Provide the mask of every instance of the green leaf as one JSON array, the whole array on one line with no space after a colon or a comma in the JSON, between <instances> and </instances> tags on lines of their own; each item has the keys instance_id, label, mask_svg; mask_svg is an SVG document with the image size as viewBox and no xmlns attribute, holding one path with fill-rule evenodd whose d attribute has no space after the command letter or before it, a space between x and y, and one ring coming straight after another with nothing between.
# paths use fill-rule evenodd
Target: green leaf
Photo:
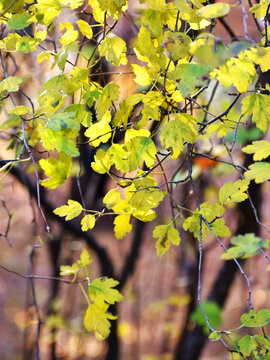
<instances>
[{"instance_id":1,"label":"green leaf","mask_svg":"<svg viewBox=\"0 0 270 360\"><path fill-rule=\"evenodd\" d=\"M76 201L72 200L68 200L68 205L64 205L55 209L53 212L57 215L62 216L60 217L66 216L65 220L68 221L80 215L83 210L81 204Z\"/></svg>"},{"instance_id":2,"label":"green leaf","mask_svg":"<svg viewBox=\"0 0 270 360\"><path fill-rule=\"evenodd\" d=\"M214 302L210 301L205 301L207 302L202 302L202 305L207 316L209 320L210 325L212 328L216 328L221 325L222 321L221 316L221 310L218 304ZM205 318L200 306L201 305L197 305L197 307L196 311L191 314L191 320L195 322L197 324L201 326L203 326L203 330L205 334L208 334L209 332Z\"/></svg>"},{"instance_id":3,"label":"green leaf","mask_svg":"<svg viewBox=\"0 0 270 360\"><path fill-rule=\"evenodd\" d=\"M82 267L87 267L91 265L92 261L92 259L90 257L89 252L85 249L84 248L80 255L80 260L77 261L78 264Z\"/></svg>"},{"instance_id":4,"label":"green leaf","mask_svg":"<svg viewBox=\"0 0 270 360\"><path fill-rule=\"evenodd\" d=\"M88 214L83 217L81 221L82 231L86 231L90 229L94 228L95 224L95 216L90 214Z\"/></svg>"},{"instance_id":5,"label":"green leaf","mask_svg":"<svg viewBox=\"0 0 270 360\"><path fill-rule=\"evenodd\" d=\"M236 236L231 239L231 244L235 245L231 247L226 251L226 252L221 255L221 258L227 260L240 257L243 258L249 258L258 254L260 249L262 248L264 249L268 249L269 245L269 241L267 240L263 240L260 238L255 236L254 234L250 233L251 234L239 235Z\"/></svg>"},{"instance_id":6,"label":"green leaf","mask_svg":"<svg viewBox=\"0 0 270 360\"><path fill-rule=\"evenodd\" d=\"M77 136L77 132L71 131L73 130L68 130L54 131L48 128L44 128L46 129L41 130L40 137L43 144L43 146L47 151L51 151L55 149L59 152L60 152L64 153L70 157L76 157L80 154L76 146L75 140L71 139Z\"/></svg>"},{"instance_id":7,"label":"green leaf","mask_svg":"<svg viewBox=\"0 0 270 360\"><path fill-rule=\"evenodd\" d=\"M145 162L147 167L151 168L154 165L156 158L155 156L157 151L154 143L152 139L148 137L139 136L132 139L127 142L126 148L129 153L128 157L129 171L130 172L137 169L142 167L143 163Z\"/></svg>"},{"instance_id":8,"label":"green leaf","mask_svg":"<svg viewBox=\"0 0 270 360\"><path fill-rule=\"evenodd\" d=\"M54 61L52 65L52 69L56 64L60 70L63 71L65 67L67 59L68 56L71 51L77 51L78 49L78 43L79 42L75 41L71 43L62 47L61 51L57 53L58 54L54 57Z\"/></svg>"},{"instance_id":9,"label":"green leaf","mask_svg":"<svg viewBox=\"0 0 270 360\"><path fill-rule=\"evenodd\" d=\"M190 64L181 64L177 65L175 69L170 73L168 74L168 78L172 80L181 80L179 84L179 89L183 97L185 97L189 94L195 89L196 81L197 78L202 76L207 72L208 68L208 67L197 64L192 63Z\"/></svg>"},{"instance_id":10,"label":"green leaf","mask_svg":"<svg viewBox=\"0 0 270 360\"><path fill-rule=\"evenodd\" d=\"M114 289L119 283L119 282L111 278L103 277L93 280L88 287L89 294L91 301L94 301L96 305L97 304L101 305L101 306L105 303L110 304L114 304L123 300L123 297L120 292L116 289Z\"/></svg>"},{"instance_id":11,"label":"green leaf","mask_svg":"<svg viewBox=\"0 0 270 360\"><path fill-rule=\"evenodd\" d=\"M268 325L270 322L270 309L263 309L256 313L255 310L250 310L250 312L248 313L246 313L241 316L241 320L242 326L249 327L262 327Z\"/></svg>"},{"instance_id":12,"label":"green leaf","mask_svg":"<svg viewBox=\"0 0 270 360\"><path fill-rule=\"evenodd\" d=\"M239 349L241 353L245 357L249 356L252 352L254 350L257 348L257 344L255 340L252 336L248 335L246 335L238 341L237 345L239 346Z\"/></svg>"},{"instance_id":13,"label":"green leaf","mask_svg":"<svg viewBox=\"0 0 270 360\"><path fill-rule=\"evenodd\" d=\"M247 145L247 146L242 148L243 153L254 154L253 159L255 161L259 161L268 157L269 155L270 157L270 142L269 142L265 140L262 140L258 141L254 141L253 140L252 145Z\"/></svg>"},{"instance_id":14,"label":"green leaf","mask_svg":"<svg viewBox=\"0 0 270 360\"><path fill-rule=\"evenodd\" d=\"M72 165L72 161L71 158L64 153L61 153L60 152L58 162L55 158L51 157L48 159L40 159L39 163L41 167L49 178L44 180L40 181L41 185L50 189L52 189L57 188L57 187L65 182L70 174Z\"/></svg>"},{"instance_id":15,"label":"green leaf","mask_svg":"<svg viewBox=\"0 0 270 360\"><path fill-rule=\"evenodd\" d=\"M156 226L153 232L153 237L158 239L156 243L157 256L160 257L166 253L169 249L171 244L178 246L180 243L180 239L181 241L178 231L173 227L175 226L167 225L159 225L157 226Z\"/></svg>"},{"instance_id":16,"label":"green leaf","mask_svg":"<svg viewBox=\"0 0 270 360\"><path fill-rule=\"evenodd\" d=\"M166 148L172 148L172 156L171 154L172 159L176 159L180 154L183 149L184 145L183 144L184 142L193 143L197 140L197 131L192 123L193 117L190 115L175 114L175 120L171 120L165 124L161 130L160 138L162 146L166 145Z\"/></svg>"},{"instance_id":17,"label":"green leaf","mask_svg":"<svg viewBox=\"0 0 270 360\"><path fill-rule=\"evenodd\" d=\"M24 13L19 13L12 15L12 16L8 21L8 26L10 30L19 30L24 29L24 28L29 26L30 24L31 23L27 21L33 16L26 12Z\"/></svg>"},{"instance_id":18,"label":"green leaf","mask_svg":"<svg viewBox=\"0 0 270 360\"><path fill-rule=\"evenodd\" d=\"M255 163L249 166L249 170L244 173L245 178L249 180L255 180L255 181L257 184L262 183L266 181L270 178L270 164L266 162L255 162Z\"/></svg>"},{"instance_id":19,"label":"green leaf","mask_svg":"<svg viewBox=\"0 0 270 360\"><path fill-rule=\"evenodd\" d=\"M117 36L112 36L114 37L109 37L103 40L99 48L100 56L105 56L108 62L110 62L114 65L118 66L121 64L125 65L127 62L126 54L127 50L125 42L120 38Z\"/></svg>"},{"instance_id":20,"label":"green leaf","mask_svg":"<svg viewBox=\"0 0 270 360\"><path fill-rule=\"evenodd\" d=\"M270 343L269 339L267 339L264 337L256 334L255 336L254 334L254 338L258 341L260 345L262 345L265 349L270 350Z\"/></svg>"},{"instance_id":21,"label":"green leaf","mask_svg":"<svg viewBox=\"0 0 270 360\"><path fill-rule=\"evenodd\" d=\"M238 203L243 201L248 198L248 196L245 192L248 188L249 184L249 180L243 180L239 179L234 183L230 181L226 183L220 188L219 193L219 200L221 204L234 203Z\"/></svg>"},{"instance_id":22,"label":"green leaf","mask_svg":"<svg viewBox=\"0 0 270 360\"><path fill-rule=\"evenodd\" d=\"M15 76L11 76L3 80L0 84L0 92L2 92L6 90L9 92L15 92L19 90L19 84L21 84L23 80L19 77Z\"/></svg>"},{"instance_id":23,"label":"green leaf","mask_svg":"<svg viewBox=\"0 0 270 360\"><path fill-rule=\"evenodd\" d=\"M270 99L268 95L256 93L246 96L242 101L243 106L242 107L242 113L244 117L252 116L252 120L261 131L266 132L267 128L268 128L268 124L270 121Z\"/></svg>"},{"instance_id":24,"label":"green leaf","mask_svg":"<svg viewBox=\"0 0 270 360\"><path fill-rule=\"evenodd\" d=\"M75 114L71 112L63 112L59 113L56 113L52 115L46 127L54 131L59 131L63 128L65 129L69 129L80 130L80 123L77 118L74 117Z\"/></svg>"}]
</instances>

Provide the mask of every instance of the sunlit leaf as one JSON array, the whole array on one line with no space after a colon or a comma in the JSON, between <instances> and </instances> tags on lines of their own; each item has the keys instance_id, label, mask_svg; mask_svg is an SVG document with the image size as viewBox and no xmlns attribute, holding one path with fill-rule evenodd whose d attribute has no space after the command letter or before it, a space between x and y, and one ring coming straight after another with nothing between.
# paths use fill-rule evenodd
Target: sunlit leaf
<instances>
[{"instance_id":1,"label":"sunlit leaf","mask_svg":"<svg viewBox=\"0 0 270 360\"><path fill-rule=\"evenodd\" d=\"M254 180L258 185L258 183L262 183L270 179L270 164L266 162L255 162L249 166L249 170L244 173L245 178L250 180Z\"/></svg>"},{"instance_id":2,"label":"sunlit leaf","mask_svg":"<svg viewBox=\"0 0 270 360\"><path fill-rule=\"evenodd\" d=\"M64 205L55 209L53 212L57 215L64 217L65 215L65 220L68 221L80 215L83 210L81 204L76 201L72 200L68 200L68 205Z\"/></svg>"},{"instance_id":3,"label":"sunlit leaf","mask_svg":"<svg viewBox=\"0 0 270 360\"><path fill-rule=\"evenodd\" d=\"M252 120L260 130L264 132L267 130L268 124L270 121L270 99L268 95L256 93L255 94L251 94L246 97L242 100L243 107L242 108L242 112L243 116L247 117L252 115Z\"/></svg>"},{"instance_id":4,"label":"sunlit leaf","mask_svg":"<svg viewBox=\"0 0 270 360\"><path fill-rule=\"evenodd\" d=\"M132 226L130 223L131 214L126 214L128 215L123 214L125 215L119 215L115 217L114 222L114 230L116 238L119 239L123 238L124 236L132 230Z\"/></svg>"},{"instance_id":5,"label":"sunlit leaf","mask_svg":"<svg viewBox=\"0 0 270 360\"><path fill-rule=\"evenodd\" d=\"M240 179L235 182L230 181L226 183L220 188L219 193L219 200L221 204L229 203L231 202L236 203L241 202L248 198L248 196L245 191L248 189L249 184L249 180L242 180Z\"/></svg>"},{"instance_id":6,"label":"sunlit leaf","mask_svg":"<svg viewBox=\"0 0 270 360\"><path fill-rule=\"evenodd\" d=\"M125 42L120 38L117 36L113 36L115 37L110 37L103 40L99 48L99 51L101 56L105 56L108 62L110 62L114 65L118 66L121 64L127 64L126 52L127 50Z\"/></svg>"},{"instance_id":7,"label":"sunlit leaf","mask_svg":"<svg viewBox=\"0 0 270 360\"><path fill-rule=\"evenodd\" d=\"M202 6L196 13L203 17L212 19L220 17L222 17L228 14L230 10L230 5L226 3L218 2L218 3Z\"/></svg>"},{"instance_id":8,"label":"sunlit leaf","mask_svg":"<svg viewBox=\"0 0 270 360\"><path fill-rule=\"evenodd\" d=\"M72 161L71 158L64 153L61 153L60 152L58 162L55 158L51 157L47 159L40 159L39 163L41 167L49 178L44 180L41 180L40 183L45 187L52 189L57 188L57 187L65 182L70 174L72 165Z\"/></svg>"},{"instance_id":9,"label":"sunlit leaf","mask_svg":"<svg viewBox=\"0 0 270 360\"><path fill-rule=\"evenodd\" d=\"M105 304L104 302L101 306L101 304L94 304L96 303L89 305L86 311L86 313L84 317L84 326L86 330L86 331L90 332L91 331L95 331L96 336L98 336L102 338L105 338L109 336L110 330L111 325L109 320L113 320L116 317L107 312L109 305Z\"/></svg>"},{"instance_id":10,"label":"sunlit leaf","mask_svg":"<svg viewBox=\"0 0 270 360\"><path fill-rule=\"evenodd\" d=\"M77 273L78 273L79 269L78 265L75 263L71 266L66 266L64 265L60 266L60 276L68 276L73 275L73 281L75 281Z\"/></svg>"},{"instance_id":11,"label":"sunlit leaf","mask_svg":"<svg viewBox=\"0 0 270 360\"><path fill-rule=\"evenodd\" d=\"M80 30L80 31L86 38L91 39L93 36L93 32L91 26L85 21L81 19L76 22Z\"/></svg>"},{"instance_id":12,"label":"sunlit leaf","mask_svg":"<svg viewBox=\"0 0 270 360\"><path fill-rule=\"evenodd\" d=\"M115 304L115 302L119 302L123 300L123 297L117 289L113 289L119 284L119 282L111 278L103 277L102 278L96 279L92 281L88 287L88 290L91 301L93 301L97 304L103 305L104 302L110 304Z\"/></svg>"},{"instance_id":13,"label":"sunlit leaf","mask_svg":"<svg viewBox=\"0 0 270 360\"><path fill-rule=\"evenodd\" d=\"M254 154L253 157L254 161L259 161L268 157L269 155L270 157L270 142L269 142L265 140L262 140L258 141L254 141L253 140L252 145L248 145L242 148L243 153Z\"/></svg>"},{"instance_id":14,"label":"sunlit leaf","mask_svg":"<svg viewBox=\"0 0 270 360\"><path fill-rule=\"evenodd\" d=\"M86 231L93 228L95 225L95 216L90 214L88 214L83 217L81 221L82 231Z\"/></svg>"}]
</instances>

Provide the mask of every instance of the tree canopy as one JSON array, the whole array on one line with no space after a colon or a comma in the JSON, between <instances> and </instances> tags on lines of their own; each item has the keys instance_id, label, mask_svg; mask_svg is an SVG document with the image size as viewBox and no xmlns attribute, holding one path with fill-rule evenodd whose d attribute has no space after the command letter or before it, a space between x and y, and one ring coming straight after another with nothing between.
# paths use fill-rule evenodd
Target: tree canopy
<instances>
[{"instance_id":1,"label":"tree canopy","mask_svg":"<svg viewBox=\"0 0 270 360\"><path fill-rule=\"evenodd\" d=\"M133 0L35 0L0 0L1 27L0 54L2 77L0 84L1 126L1 142L4 150L0 152L2 206L8 219L2 226L0 235L11 246L12 213L5 195L5 186L14 177L23 185L33 200L34 221L42 234L40 241L42 249L48 247L45 233L56 235L55 223L85 241L91 250L83 249L75 260L59 264L61 245L57 250L51 246L50 255L55 267L54 275L46 277L33 271L27 276L2 264L0 268L28 279L32 285L32 297L38 318L37 339L33 352L40 359L39 342L42 323L34 286L38 278L79 287L85 304L81 321L86 332L94 332L98 339L108 339L107 359L118 359L120 355L116 337L117 302L126 302L122 293L138 262L146 224L154 239L157 258L169 256L170 251L180 254L181 260L189 257L189 245L195 255L195 289L191 290L185 328L169 353L177 359L198 359L206 338L221 343L233 359L269 359L270 344L266 332L270 319L270 308L254 307L251 275L253 271L245 267L247 259L261 256L265 272L270 269L268 252L270 227L261 218L270 176L269 154L270 91L269 2L206 2L198 0ZM238 328L226 329L221 326L220 315L236 272L240 273L245 289L242 299L243 311ZM108 224L107 218L113 219L114 244L126 237L132 238L121 269L117 271L107 247L95 237L95 228ZM210 246L224 249L220 258L223 265L207 298L202 295L204 254ZM100 265L100 277L93 277L92 262L96 257ZM187 345L188 339L198 341L197 350ZM233 16L241 21L242 31L229 18ZM189 330L188 323L196 323L197 334ZM30 258L31 265L36 251L33 245ZM126 89L131 81L131 90Z\"/></svg>"}]
</instances>

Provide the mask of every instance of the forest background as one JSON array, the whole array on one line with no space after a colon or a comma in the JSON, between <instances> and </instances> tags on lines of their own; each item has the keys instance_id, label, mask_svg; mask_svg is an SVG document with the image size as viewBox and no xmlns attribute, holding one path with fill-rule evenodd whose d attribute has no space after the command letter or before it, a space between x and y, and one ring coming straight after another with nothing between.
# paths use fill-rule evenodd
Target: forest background
<instances>
[{"instance_id":1,"label":"forest background","mask_svg":"<svg viewBox=\"0 0 270 360\"><path fill-rule=\"evenodd\" d=\"M270 112L269 91L269 2L264 0L260 2L209 2L177 0L173 2L158 1L92 0L62 0L0 0L0 53L2 79L0 86L1 107L0 160L1 170L0 227L1 359L192 359L269 359L269 252L269 187L270 169L268 161L270 150L268 125Z\"/></svg>"}]
</instances>

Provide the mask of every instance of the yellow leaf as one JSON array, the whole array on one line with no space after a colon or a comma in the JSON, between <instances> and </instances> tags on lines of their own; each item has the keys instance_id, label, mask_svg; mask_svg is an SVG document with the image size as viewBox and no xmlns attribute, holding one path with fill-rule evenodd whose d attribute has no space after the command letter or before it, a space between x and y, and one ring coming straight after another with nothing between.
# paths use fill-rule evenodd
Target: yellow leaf
<instances>
[{"instance_id":1,"label":"yellow leaf","mask_svg":"<svg viewBox=\"0 0 270 360\"><path fill-rule=\"evenodd\" d=\"M43 51L38 55L37 59L39 64L40 63L43 62L45 60L49 59L51 54L50 51Z\"/></svg>"},{"instance_id":2,"label":"yellow leaf","mask_svg":"<svg viewBox=\"0 0 270 360\"><path fill-rule=\"evenodd\" d=\"M221 65L219 69L214 69L210 74L211 79L216 77L223 85L227 88L234 84L238 91L242 93L247 91L249 85L253 83L256 72L253 61L251 60L248 52L243 52L238 55L238 58L232 58L227 61L224 65Z\"/></svg>"},{"instance_id":3,"label":"yellow leaf","mask_svg":"<svg viewBox=\"0 0 270 360\"><path fill-rule=\"evenodd\" d=\"M256 123L256 125L261 131L266 132L268 125L270 121L270 99L268 95L257 93L249 95L242 100L243 107L242 108L242 113L244 117L252 116L252 122Z\"/></svg>"},{"instance_id":4,"label":"yellow leaf","mask_svg":"<svg viewBox=\"0 0 270 360\"><path fill-rule=\"evenodd\" d=\"M112 304L114 304L123 300L123 297L120 292L116 289L114 289L119 283L119 282L111 278L103 277L93 280L88 287L89 296L91 301L95 302L95 304L100 304L101 306L105 303Z\"/></svg>"},{"instance_id":5,"label":"yellow leaf","mask_svg":"<svg viewBox=\"0 0 270 360\"><path fill-rule=\"evenodd\" d=\"M120 144L114 144L108 149L107 153L110 158L114 164L117 170L121 171L121 172L125 173L129 172L129 165L128 160L129 152L126 151L124 145Z\"/></svg>"},{"instance_id":6,"label":"yellow leaf","mask_svg":"<svg viewBox=\"0 0 270 360\"><path fill-rule=\"evenodd\" d=\"M74 30L74 29L73 25L69 22L65 22L67 23L60 23L59 27L60 29L61 30L66 29L66 31L59 41L63 46L66 45L67 45L73 42L77 39L78 35L78 31Z\"/></svg>"},{"instance_id":7,"label":"yellow leaf","mask_svg":"<svg viewBox=\"0 0 270 360\"><path fill-rule=\"evenodd\" d=\"M156 91L149 91L143 98L142 100L144 104L149 104L151 108L152 107L156 107L155 108L160 106L165 100L165 99L161 93Z\"/></svg>"},{"instance_id":8,"label":"yellow leaf","mask_svg":"<svg viewBox=\"0 0 270 360\"><path fill-rule=\"evenodd\" d=\"M91 39L93 36L93 32L91 26L85 21L81 19L76 22L80 30L80 31L86 38Z\"/></svg>"},{"instance_id":9,"label":"yellow leaf","mask_svg":"<svg viewBox=\"0 0 270 360\"><path fill-rule=\"evenodd\" d=\"M255 17L258 18L264 18L266 16L268 9L269 4L268 0L261 0L260 3L256 3L251 7L249 11L254 14Z\"/></svg>"},{"instance_id":10,"label":"yellow leaf","mask_svg":"<svg viewBox=\"0 0 270 360\"><path fill-rule=\"evenodd\" d=\"M80 260L77 261L78 264L83 267L87 267L91 265L92 261L92 259L90 257L89 252L85 249L84 248L80 255Z\"/></svg>"},{"instance_id":11,"label":"yellow leaf","mask_svg":"<svg viewBox=\"0 0 270 360\"><path fill-rule=\"evenodd\" d=\"M117 36L113 36L115 37L110 37L103 40L99 48L100 56L105 56L108 62L110 62L114 65L118 66L121 64L125 65L127 62L126 54L127 50L125 42L120 38Z\"/></svg>"},{"instance_id":12,"label":"yellow leaf","mask_svg":"<svg viewBox=\"0 0 270 360\"><path fill-rule=\"evenodd\" d=\"M116 189L111 189L105 196L103 199L103 203L106 205L107 209L111 209L121 200L121 196L118 190Z\"/></svg>"},{"instance_id":13,"label":"yellow leaf","mask_svg":"<svg viewBox=\"0 0 270 360\"><path fill-rule=\"evenodd\" d=\"M259 47L250 49L250 56L254 63L259 65L261 69L262 72L267 72L270 68L270 49L267 47L260 47L262 46Z\"/></svg>"},{"instance_id":14,"label":"yellow leaf","mask_svg":"<svg viewBox=\"0 0 270 360\"><path fill-rule=\"evenodd\" d=\"M176 159L180 154L183 149L183 142L194 143L197 139L197 132L192 122L192 116L187 114L175 114L175 120L171 120L163 126L160 137L162 146L166 145L166 148L172 148L172 156L171 154L172 159Z\"/></svg>"},{"instance_id":15,"label":"yellow leaf","mask_svg":"<svg viewBox=\"0 0 270 360\"><path fill-rule=\"evenodd\" d=\"M95 172L102 174L109 172L111 165L112 167L113 161L107 154L103 149L98 149L95 156L94 157L95 162L91 162L91 166Z\"/></svg>"},{"instance_id":16,"label":"yellow leaf","mask_svg":"<svg viewBox=\"0 0 270 360\"><path fill-rule=\"evenodd\" d=\"M75 263L71 266L66 266L64 265L60 266L60 276L67 276L72 275L74 276L72 281L75 281L77 273L78 273L79 269L78 265Z\"/></svg>"},{"instance_id":17,"label":"yellow leaf","mask_svg":"<svg viewBox=\"0 0 270 360\"><path fill-rule=\"evenodd\" d=\"M108 124L111 120L111 116L109 111L107 111L103 118L98 122L96 123L91 125L85 132L85 136L89 137L89 144L94 147L98 147L102 142L105 143L111 138L112 133L110 125Z\"/></svg>"},{"instance_id":18,"label":"yellow leaf","mask_svg":"<svg viewBox=\"0 0 270 360\"><path fill-rule=\"evenodd\" d=\"M109 319L115 319L115 316L113 316L109 313L107 313L108 305L104 303L102 305L94 303L88 306L86 313L84 317L84 325L85 329L89 332L91 331L95 331L95 335L104 339L105 338L110 334L110 329L111 325Z\"/></svg>"},{"instance_id":19,"label":"yellow leaf","mask_svg":"<svg viewBox=\"0 0 270 360\"><path fill-rule=\"evenodd\" d=\"M114 220L114 230L116 238L119 239L123 238L124 236L132 230L132 226L130 223L131 214L126 214L128 215L118 215Z\"/></svg>"},{"instance_id":20,"label":"yellow leaf","mask_svg":"<svg viewBox=\"0 0 270 360\"><path fill-rule=\"evenodd\" d=\"M245 178L250 180L254 180L257 184L262 183L270 179L270 164L267 162L255 162L249 166L249 170L244 173Z\"/></svg>"},{"instance_id":21,"label":"yellow leaf","mask_svg":"<svg viewBox=\"0 0 270 360\"><path fill-rule=\"evenodd\" d=\"M155 219L156 217L157 216L155 211L151 209L146 210L136 209L132 209L132 212L133 216L141 221L145 222L149 222Z\"/></svg>"},{"instance_id":22,"label":"yellow leaf","mask_svg":"<svg viewBox=\"0 0 270 360\"><path fill-rule=\"evenodd\" d=\"M62 5L69 5L71 9L72 10L76 9L80 6L83 5L84 1L85 0L61 0Z\"/></svg>"},{"instance_id":23,"label":"yellow leaf","mask_svg":"<svg viewBox=\"0 0 270 360\"><path fill-rule=\"evenodd\" d=\"M150 137L151 133L149 130L145 129L141 129L137 130L133 128L129 129L127 129L125 133L125 143L126 143L130 140L136 137L141 136L146 137Z\"/></svg>"},{"instance_id":24,"label":"yellow leaf","mask_svg":"<svg viewBox=\"0 0 270 360\"><path fill-rule=\"evenodd\" d=\"M207 5L200 8L197 12L197 14L205 18L208 18L212 19L222 17L228 14L230 10L230 5L226 3L224 3L218 2L218 3Z\"/></svg>"},{"instance_id":25,"label":"yellow leaf","mask_svg":"<svg viewBox=\"0 0 270 360\"><path fill-rule=\"evenodd\" d=\"M259 161L266 158L270 155L270 142L265 140L261 140L257 141L253 141L252 144L253 145L247 145L246 147L242 148L243 153L254 154L253 159L255 161Z\"/></svg>"},{"instance_id":26,"label":"yellow leaf","mask_svg":"<svg viewBox=\"0 0 270 360\"><path fill-rule=\"evenodd\" d=\"M30 113L32 112L29 107L23 105L19 105L21 106L18 106L10 111L9 114L22 115L26 115L24 114Z\"/></svg>"},{"instance_id":27,"label":"yellow leaf","mask_svg":"<svg viewBox=\"0 0 270 360\"><path fill-rule=\"evenodd\" d=\"M58 161L52 157L48 159L40 159L39 163L41 167L49 178L44 180L40 181L41 185L50 189L52 189L57 188L57 187L65 182L70 174L72 166L72 161L70 157L64 153L59 153L59 157Z\"/></svg>"},{"instance_id":28,"label":"yellow leaf","mask_svg":"<svg viewBox=\"0 0 270 360\"><path fill-rule=\"evenodd\" d=\"M178 232L173 226L169 225L160 225L156 226L153 232L153 237L158 239L156 243L156 248L158 257L160 257L166 253L169 250L171 242L174 245L178 246L180 244L180 240L181 240Z\"/></svg>"},{"instance_id":29,"label":"yellow leaf","mask_svg":"<svg viewBox=\"0 0 270 360\"><path fill-rule=\"evenodd\" d=\"M219 193L219 200L221 204L228 203L232 203L230 202L236 203L241 202L248 198L248 196L245 192L248 188L249 184L249 180L243 180L239 179L234 183L230 181L226 183L220 188Z\"/></svg>"},{"instance_id":30,"label":"yellow leaf","mask_svg":"<svg viewBox=\"0 0 270 360\"><path fill-rule=\"evenodd\" d=\"M95 216L90 214L88 214L83 217L81 221L82 231L86 231L93 228L95 225Z\"/></svg>"},{"instance_id":31,"label":"yellow leaf","mask_svg":"<svg viewBox=\"0 0 270 360\"><path fill-rule=\"evenodd\" d=\"M62 216L60 217L66 216L65 220L68 221L80 215L83 210L81 204L76 201L72 200L68 200L68 205L64 205L55 209L53 212L57 215Z\"/></svg>"},{"instance_id":32,"label":"yellow leaf","mask_svg":"<svg viewBox=\"0 0 270 360\"><path fill-rule=\"evenodd\" d=\"M152 81L152 79L149 73L147 68L144 66L142 67L136 64L132 64L131 66L133 72L136 76L134 80L136 83L142 86L146 86L150 84Z\"/></svg>"}]
</instances>

